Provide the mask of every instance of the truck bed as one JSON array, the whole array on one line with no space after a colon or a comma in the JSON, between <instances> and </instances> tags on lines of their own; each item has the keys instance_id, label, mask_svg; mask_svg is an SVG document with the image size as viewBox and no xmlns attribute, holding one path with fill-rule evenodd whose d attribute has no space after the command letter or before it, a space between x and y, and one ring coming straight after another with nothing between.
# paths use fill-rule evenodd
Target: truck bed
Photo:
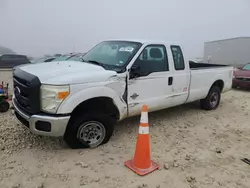
<instances>
[{"instance_id":1,"label":"truck bed","mask_svg":"<svg viewBox=\"0 0 250 188\"><path fill-rule=\"evenodd\" d=\"M233 67L232 66L224 65L213 64L201 63L197 63L190 61L189 60L190 72L190 85L189 96L187 102L192 102L201 99L205 98L209 92L210 86L212 86L215 81L219 80L223 81L223 88L222 92L226 92L227 91L231 88L232 82Z\"/></svg>"},{"instance_id":2,"label":"truck bed","mask_svg":"<svg viewBox=\"0 0 250 188\"><path fill-rule=\"evenodd\" d=\"M202 63L197 63L193 61L189 61L189 63L190 69L194 70L201 69L206 69L223 67L230 67L227 65L214 64Z\"/></svg>"}]
</instances>

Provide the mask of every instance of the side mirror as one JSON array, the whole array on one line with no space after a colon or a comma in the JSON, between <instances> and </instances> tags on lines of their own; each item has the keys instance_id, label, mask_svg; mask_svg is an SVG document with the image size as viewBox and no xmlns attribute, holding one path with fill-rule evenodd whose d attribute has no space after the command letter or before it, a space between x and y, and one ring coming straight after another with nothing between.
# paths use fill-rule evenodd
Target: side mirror
<instances>
[{"instance_id":1,"label":"side mirror","mask_svg":"<svg viewBox=\"0 0 250 188\"><path fill-rule=\"evenodd\" d=\"M132 65L132 66L130 70L130 77L131 79L136 78L140 76L139 69L140 71L140 66L138 65Z\"/></svg>"}]
</instances>

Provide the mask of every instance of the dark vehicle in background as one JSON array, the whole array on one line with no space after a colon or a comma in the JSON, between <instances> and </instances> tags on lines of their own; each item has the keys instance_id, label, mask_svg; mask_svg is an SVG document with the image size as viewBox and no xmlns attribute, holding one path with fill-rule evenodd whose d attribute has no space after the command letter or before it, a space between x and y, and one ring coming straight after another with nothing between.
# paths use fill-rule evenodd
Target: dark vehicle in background
<instances>
[{"instance_id":1,"label":"dark vehicle in background","mask_svg":"<svg viewBox=\"0 0 250 188\"><path fill-rule=\"evenodd\" d=\"M236 68L234 69L233 82L232 87L235 88L239 87L242 88L246 89L250 89L250 62L248 63L242 67L238 68Z\"/></svg>"},{"instance_id":2,"label":"dark vehicle in background","mask_svg":"<svg viewBox=\"0 0 250 188\"><path fill-rule=\"evenodd\" d=\"M3 68L11 68L21 65L31 63L27 56L23 55L11 54L3 54L5 55L0 55L0 67Z\"/></svg>"}]
</instances>

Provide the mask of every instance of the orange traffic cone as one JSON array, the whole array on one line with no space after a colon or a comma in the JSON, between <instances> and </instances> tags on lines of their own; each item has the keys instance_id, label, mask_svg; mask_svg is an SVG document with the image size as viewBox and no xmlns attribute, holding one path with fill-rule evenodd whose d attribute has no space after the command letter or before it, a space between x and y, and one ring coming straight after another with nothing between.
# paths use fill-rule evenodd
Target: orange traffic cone
<instances>
[{"instance_id":1,"label":"orange traffic cone","mask_svg":"<svg viewBox=\"0 0 250 188\"><path fill-rule=\"evenodd\" d=\"M150 140L149 135L148 116L148 110L146 105L143 105L142 109L140 122L139 133L137 139L137 141L135 151L134 158L125 162L125 166L127 167L139 175L143 176L144 175L148 174L154 171L160 167L159 164L156 163L150 160Z\"/></svg>"}]
</instances>

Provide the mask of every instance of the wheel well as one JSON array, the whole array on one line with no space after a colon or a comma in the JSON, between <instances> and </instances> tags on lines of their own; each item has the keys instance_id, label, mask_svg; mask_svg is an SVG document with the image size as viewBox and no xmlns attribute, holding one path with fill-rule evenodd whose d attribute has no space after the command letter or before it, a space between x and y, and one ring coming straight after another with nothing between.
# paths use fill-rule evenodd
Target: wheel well
<instances>
[{"instance_id":1,"label":"wheel well","mask_svg":"<svg viewBox=\"0 0 250 188\"><path fill-rule=\"evenodd\" d=\"M220 91L222 91L224 87L224 82L222 80L218 80L214 82L212 86L212 87L215 86L219 87L220 89Z\"/></svg>"},{"instance_id":2,"label":"wheel well","mask_svg":"<svg viewBox=\"0 0 250 188\"><path fill-rule=\"evenodd\" d=\"M72 115L73 116L81 115L83 113L89 111L94 111L92 112L99 111L104 112L109 114L114 117L114 118L119 119L120 113L119 115L119 111L116 105L114 104L113 99L112 99L108 97L97 97L95 98L89 99L81 103L73 110Z\"/></svg>"}]
</instances>

